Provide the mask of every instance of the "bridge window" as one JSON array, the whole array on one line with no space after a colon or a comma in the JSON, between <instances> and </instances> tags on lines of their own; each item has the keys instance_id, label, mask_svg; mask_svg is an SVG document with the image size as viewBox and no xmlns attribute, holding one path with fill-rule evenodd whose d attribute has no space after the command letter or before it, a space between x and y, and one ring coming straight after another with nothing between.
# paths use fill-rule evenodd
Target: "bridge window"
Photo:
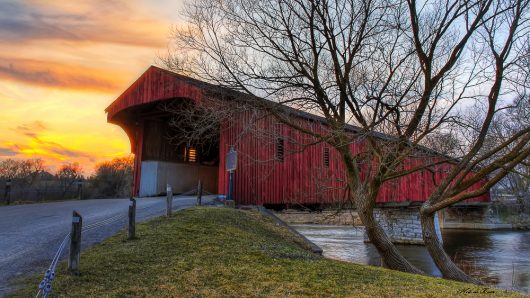
<instances>
[{"instance_id":1,"label":"bridge window","mask_svg":"<svg viewBox=\"0 0 530 298\"><path fill-rule=\"evenodd\" d=\"M324 164L326 168L329 168L330 163L329 156L329 149L328 147L324 147L323 156Z\"/></svg>"},{"instance_id":2,"label":"bridge window","mask_svg":"<svg viewBox=\"0 0 530 298\"><path fill-rule=\"evenodd\" d=\"M276 159L279 161L283 162L284 160L284 139L282 138L277 138L276 143Z\"/></svg>"},{"instance_id":3,"label":"bridge window","mask_svg":"<svg viewBox=\"0 0 530 298\"><path fill-rule=\"evenodd\" d=\"M196 148L189 146L190 147L186 146L185 149L184 155L185 157L185 161L188 162L194 163L197 162L198 157Z\"/></svg>"}]
</instances>

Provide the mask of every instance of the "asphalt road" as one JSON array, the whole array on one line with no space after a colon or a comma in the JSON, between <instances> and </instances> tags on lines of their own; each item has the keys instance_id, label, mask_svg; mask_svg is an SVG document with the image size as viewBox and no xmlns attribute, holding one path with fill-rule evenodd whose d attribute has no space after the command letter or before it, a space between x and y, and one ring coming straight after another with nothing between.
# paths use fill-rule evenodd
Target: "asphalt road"
<instances>
[{"instance_id":1,"label":"asphalt road","mask_svg":"<svg viewBox=\"0 0 530 298\"><path fill-rule=\"evenodd\" d=\"M0 207L0 298L13 290L12 285L13 281L21 277L36 273L44 274L65 235L70 231L73 210L78 211L83 217L83 226L87 226L104 220L111 219L109 223L97 228L82 232L82 249L89 247L115 234L126 226L128 221L127 214L129 203L129 199L101 199L97 200L68 201ZM137 200L137 222L165 214L165 196L155 198L142 198ZM173 210L194 206L197 198L189 196L178 196L173 199ZM213 201L213 196L203 197L203 203L207 204ZM62 260L67 256L68 248L63 251Z\"/></svg>"}]
</instances>

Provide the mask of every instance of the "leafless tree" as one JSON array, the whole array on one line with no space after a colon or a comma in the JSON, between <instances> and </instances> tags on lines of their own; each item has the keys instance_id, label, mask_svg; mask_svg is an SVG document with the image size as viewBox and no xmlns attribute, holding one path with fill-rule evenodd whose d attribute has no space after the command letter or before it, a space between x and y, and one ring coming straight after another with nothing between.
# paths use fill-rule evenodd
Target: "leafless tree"
<instances>
[{"instance_id":1,"label":"leafless tree","mask_svg":"<svg viewBox=\"0 0 530 298\"><path fill-rule=\"evenodd\" d=\"M448 174L423 205L420 210L424 241L433 259L445 277L458 280L473 281L453 263L444 250L435 233L434 216L436 212L453 204L485 193L508 174L530 154L530 126L525 125L512 132L506 140L492 146L485 146L495 116L500 110L514 108L502 103L502 98L519 91L524 101L528 100L528 81L525 71L521 72L520 64L527 62L529 35L529 1L480 1L465 4L464 11L455 10L445 16L435 19L436 29L432 30L426 25L432 23L432 16L422 27L420 14L416 12L414 1L409 1L409 7L417 56L422 65L423 77L426 86L438 86L443 83L444 72L451 72L451 66L456 64L468 55L472 58L470 78L466 83L476 82L476 87L468 97L474 101L478 110L480 120L470 124L462 123L453 124L449 122L449 126L457 125L471 136L462 155ZM446 28L451 16L472 11L480 18L465 22L465 32L451 52L446 50L447 63L436 66L436 49L444 50L437 39ZM426 98L425 104L428 105L435 89L424 88L421 98ZM470 191L469 187L486 177L490 179L478 189ZM473 40L468 52L465 47L458 47L466 40ZM460 89L463 95L468 87L464 85ZM429 35L427 44L423 43L425 34ZM447 36L454 41L454 33ZM455 26L463 25L456 22Z\"/></svg>"},{"instance_id":2,"label":"leafless tree","mask_svg":"<svg viewBox=\"0 0 530 298\"><path fill-rule=\"evenodd\" d=\"M0 161L0 179L10 179L15 181L18 187L22 188L26 188L31 186L35 183L38 178L40 173L46 169L43 159L30 159L24 160L8 159Z\"/></svg>"},{"instance_id":3,"label":"leafless tree","mask_svg":"<svg viewBox=\"0 0 530 298\"><path fill-rule=\"evenodd\" d=\"M61 186L63 194L62 196L64 197L66 193L70 190L73 185L81 179L83 178L81 166L76 162L72 163L68 163L61 166L55 175Z\"/></svg>"},{"instance_id":4,"label":"leafless tree","mask_svg":"<svg viewBox=\"0 0 530 298\"><path fill-rule=\"evenodd\" d=\"M247 0L196 0L187 2L184 13L188 24L174 29L174 48L164 62L168 68L214 84L231 88L247 95L245 104L257 106L283 123L306 134L318 142L327 142L339 152L345 166L348 187L370 238L388 267L409 272L421 273L401 255L374 217L373 211L380 188L384 183L417 171L436 168L436 164L450 162L454 167L421 208L424 241L436 264L447 278L476 282L460 270L445 253L434 231L434 213L450 205L484 193L528 155L530 134L527 126L514 133L506 142L480 154L492 120L499 109L510 108L502 103L502 99L516 90L524 89L524 60L528 55L528 0L477 0L471 1L429 0L418 3L414 0L336 0L332 1L288 0L259 1ZM459 147L458 158L436 154L421 145L434 136L449 135L454 131L467 138ZM290 108L316 114L325 119L325 127L317 132L302 125L293 118ZM484 106L478 125L470 126L461 112L463 105ZM491 174L495 176L478 191L468 192L468 188ZM406 168L404 161L411 157L423 159L424 165L413 168ZM365 151L355 154L348 149L349 143L366 142ZM492 156L497 156L490 165L484 166L482 162ZM362 171L371 174L361 180ZM512 150L502 150L512 143ZM352 131L348 125L354 125L358 128Z\"/></svg>"},{"instance_id":5,"label":"leafless tree","mask_svg":"<svg viewBox=\"0 0 530 298\"><path fill-rule=\"evenodd\" d=\"M514 108L503 111L497 114L492 124L490 133L487 142L491 147L497 144L500 144L511 138L509 137L524 127L530 126L530 101L522 97L514 102ZM521 206L525 200L530 202L530 160L528 157L513 168L496 186L499 192L516 197ZM508 148L512 147L515 144L510 144Z\"/></svg>"},{"instance_id":6,"label":"leafless tree","mask_svg":"<svg viewBox=\"0 0 530 298\"><path fill-rule=\"evenodd\" d=\"M492 197L497 205L502 206L507 208L511 214L510 221L517 226L526 224L530 218L530 158L529 156L511 169L505 177L500 180L492 189ZM482 151L486 151L507 141L513 134L530 125L530 101L522 96L519 96L513 103L512 107L498 112L493 120ZM484 166L494 162L497 154L483 161ZM511 150L517 143L509 143L503 151Z\"/></svg>"}]
</instances>

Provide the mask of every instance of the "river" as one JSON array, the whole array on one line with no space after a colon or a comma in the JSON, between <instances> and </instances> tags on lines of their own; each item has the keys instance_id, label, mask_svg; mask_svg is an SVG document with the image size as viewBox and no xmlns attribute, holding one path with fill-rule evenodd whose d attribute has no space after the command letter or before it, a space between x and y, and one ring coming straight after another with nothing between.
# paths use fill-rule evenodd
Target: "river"
<instances>
[{"instance_id":1,"label":"river","mask_svg":"<svg viewBox=\"0 0 530 298\"><path fill-rule=\"evenodd\" d=\"M493 230L458 230L444 229L442 233L444 247L446 251L465 271L491 285L500 288L530 293L530 231ZM374 246L369 243L364 243L364 229L360 227L323 225L291 225L298 231L323 249L324 256L356 263L380 266L381 260ZM416 245L398 245L397 247L408 260L421 269L435 276L441 276L440 272L436 267L424 246Z\"/></svg>"}]
</instances>

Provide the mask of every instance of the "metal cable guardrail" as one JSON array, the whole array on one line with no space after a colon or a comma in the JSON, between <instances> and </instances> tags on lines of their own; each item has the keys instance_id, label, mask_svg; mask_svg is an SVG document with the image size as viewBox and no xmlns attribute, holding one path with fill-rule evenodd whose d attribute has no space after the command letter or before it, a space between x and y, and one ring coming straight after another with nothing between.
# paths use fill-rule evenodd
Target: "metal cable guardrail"
<instances>
[{"instance_id":1,"label":"metal cable guardrail","mask_svg":"<svg viewBox=\"0 0 530 298\"><path fill-rule=\"evenodd\" d=\"M71 233L67 233L64 238L55 254L49 267L45 273L43 280L39 283L39 289L35 297L39 297L40 294L43 297L47 297L51 291L52 283L55 278L56 267L64 250L68 241L70 237ZM126 215L117 215L108 218L86 226L82 228L82 231L85 232L119 221L128 216Z\"/></svg>"},{"instance_id":2,"label":"metal cable guardrail","mask_svg":"<svg viewBox=\"0 0 530 298\"><path fill-rule=\"evenodd\" d=\"M71 231L64 236L64 237L55 253L50 265L46 271L42 280L38 286L38 291L36 294L35 298L40 297L46 298L51 292L52 288L52 284L56 276L56 267L60 260L65 248L71 237ZM106 226L122 220L128 217L128 214L119 214L95 222L89 225L82 227L81 231L86 232ZM148 215L152 216L159 216L166 212L166 207ZM197 189L193 189L179 195L180 196L185 196L197 192ZM152 208L150 205L137 210L141 211ZM171 209L179 210L185 208L181 206ZM176 196L171 199L177 198Z\"/></svg>"},{"instance_id":3,"label":"metal cable guardrail","mask_svg":"<svg viewBox=\"0 0 530 298\"><path fill-rule=\"evenodd\" d=\"M45 273L43 280L39 284L38 291L35 297L41 296L46 298L51 291L52 283L55 278L55 269L59 259L70 236L69 232L64 238L59 247L49 267Z\"/></svg>"}]
</instances>

